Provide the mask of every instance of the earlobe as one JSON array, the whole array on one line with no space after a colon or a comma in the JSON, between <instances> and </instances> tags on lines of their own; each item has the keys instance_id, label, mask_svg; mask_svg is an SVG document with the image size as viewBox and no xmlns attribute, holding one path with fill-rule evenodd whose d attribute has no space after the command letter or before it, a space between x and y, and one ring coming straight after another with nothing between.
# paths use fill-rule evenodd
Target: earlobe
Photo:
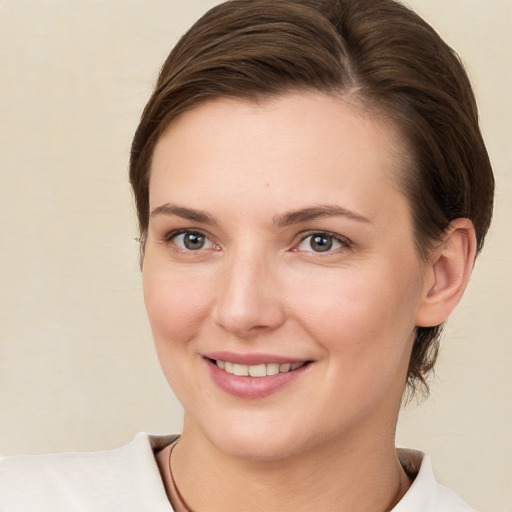
<instances>
[{"instance_id":1,"label":"earlobe","mask_svg":"<svg viewBox=\"0 0 512 512\"><path fill-rule=\"evenodd\" d=\"M465 218L453 220L446 230L441 244L432 251L431 259L428 265L428 276L426 280L422 299L417 310L416 323L417 327L427 327L439 325L445 321L459 302L467 286L473 266L476 253L476 241L475 232L472 222Z\"/></svg>"}]
</instances>

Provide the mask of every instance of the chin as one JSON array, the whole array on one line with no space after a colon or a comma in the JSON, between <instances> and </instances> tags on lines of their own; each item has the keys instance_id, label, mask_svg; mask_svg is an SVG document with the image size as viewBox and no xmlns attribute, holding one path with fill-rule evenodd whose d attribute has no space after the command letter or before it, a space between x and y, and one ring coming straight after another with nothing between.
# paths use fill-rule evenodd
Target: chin
<instances>
[{"instance_id":1,"label":"chin","mask_svg":"<svg viewBox=\"0 0 512 512\"><path fill-rule=\"evenodd\" d=\"M233 438L229 439L212 440L218 450L231 457L243 460L275 461L285 459L293 455L294 451L289 443L276 443L273 439L259 437L254 439L243 436L233 441Z\"/></svg>"},{"instance_id":2,"label":"chin","mask_svg":"<svg viewBox=\"0 0 512 512\"><path fill-rule=\"evenodd\" d=\"M282 460L301 450L302 443L293 429L288 429L281 424L277 423L270 425L255 421L252 425L231 424L211 425L215 428L204 429L203 433L211 444L218 450L227 456L245 460L258 460L265 461Z\"/></svg>"}]
</instances>

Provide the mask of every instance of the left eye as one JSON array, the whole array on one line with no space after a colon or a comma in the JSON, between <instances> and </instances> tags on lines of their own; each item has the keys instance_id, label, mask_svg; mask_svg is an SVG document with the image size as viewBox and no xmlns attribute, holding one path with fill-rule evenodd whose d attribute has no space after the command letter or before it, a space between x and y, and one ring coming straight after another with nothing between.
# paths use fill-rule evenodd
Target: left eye
<instances>
[{"instance_id":1,"label":"left eye","mask_svg":"<svg viewBox=\"0 0 512 512\"><path fill-rule=\"evenodd\" d=\"M182 249L190 251L195 251L203 249L212 248L214 245L205 235L199 232L184 232L176 235L171 239L175 245Z\"/></svg>"},{"instance_id":2,"label":"left eye","mask_svg":"<svg viewBox=\"0 0 512 512\"><path fill-rule=\"evenodd\" d=\"M302 239L296 250L321 253L322 252L328 252L342 247L345 245L341 239L333 235L326 233L314 233Z\"/></svg>"}]
</instances>

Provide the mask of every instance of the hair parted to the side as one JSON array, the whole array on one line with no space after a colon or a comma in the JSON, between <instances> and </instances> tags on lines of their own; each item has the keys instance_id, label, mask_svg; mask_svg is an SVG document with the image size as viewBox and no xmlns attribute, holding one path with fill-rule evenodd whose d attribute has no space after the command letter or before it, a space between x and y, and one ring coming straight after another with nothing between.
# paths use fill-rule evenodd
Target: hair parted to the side
<instances>
[{"instance_id":1,"label":"hair parted to the side","mask_svg":"<svg viewBox=\"0 0 512 512\"><path fill-rule=\"evenodd\" d=\"M451 221L457 218L470 218L476 230L478 250L482 248L492 215L494 180L487 152L479 129L476 103L469 80L457 55L423 19L402 4L392 0L232 0L212 8L181 38L164 63L153 93L145 109L133 140L130 165L130 179L135 198L139 222L142 256L149 223L149 185L152 157L155 145L169 124L180 114L209 99L220 97L233 97L254 101L292 91L310 90L346 96L377 116L387 118L402 135L408 157L397 173L410 204L414 225L415 244L420 255L425 258L433 244L440 239ZM407 382L410 390L428 389L426 378L435 363L442 326L418 328L410 362Z\"/></svg>"}]
</instances>

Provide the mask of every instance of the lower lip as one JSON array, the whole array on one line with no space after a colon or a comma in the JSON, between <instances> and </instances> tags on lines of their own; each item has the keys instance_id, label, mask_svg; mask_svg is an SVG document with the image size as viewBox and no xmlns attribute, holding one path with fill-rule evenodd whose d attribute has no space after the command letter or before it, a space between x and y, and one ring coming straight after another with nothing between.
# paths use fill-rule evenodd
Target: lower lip
<instances>
[{"instance_id":1,"label":"lower lip","mask_svg":"<svg viewBox=\"0 0 512 512\"><path fill-rule=\"evenodd\" d=\"M214 363L209 360L204 360L208 366L211 376L214 382L220 389L229 394L237 397L249 399L257 399L264 398L280 390L289 385L301 376L309 368L310 362L296 370L263 377L238 376L227 372L221 369Z\"/></svg>"}]
</instances>

